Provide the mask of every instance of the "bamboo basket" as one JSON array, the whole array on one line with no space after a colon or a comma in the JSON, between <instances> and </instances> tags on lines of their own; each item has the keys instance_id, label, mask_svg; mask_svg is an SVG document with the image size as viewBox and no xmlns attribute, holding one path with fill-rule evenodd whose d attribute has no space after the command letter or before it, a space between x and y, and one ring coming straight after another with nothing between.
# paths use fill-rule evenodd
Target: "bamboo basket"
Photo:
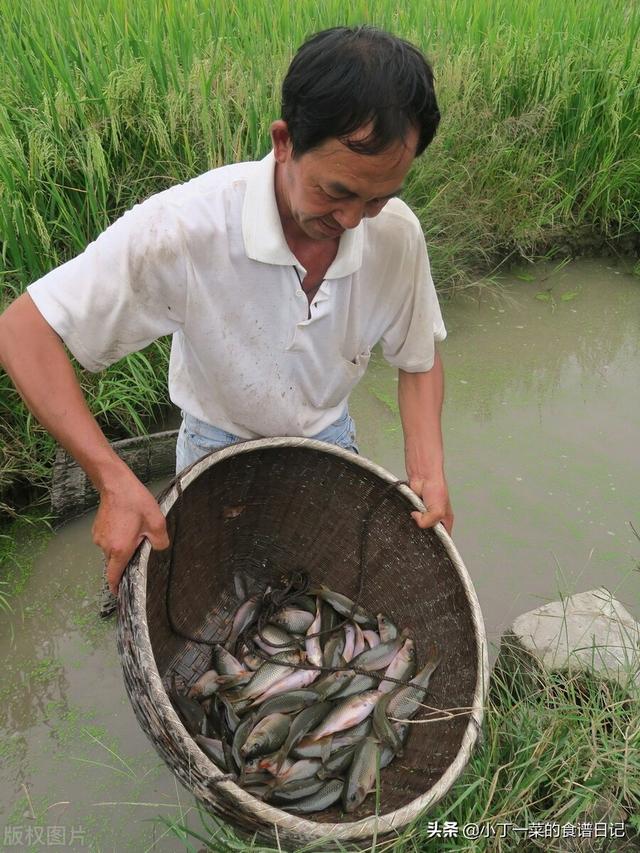
<instances>
[{"instance_id":1,"label":"bamboo basket","mask_svg":"<svg viewBox=\"0 0 640 853\"><path fill-rule=\"evenodd\" d=\"M241 569L251 580L253 593L292 571L304 569L312 579L354 598L358 587L362 518L397 478L367 459L332 445L308 439L276 438L239 443L208 455L181 473L159 499L167 519L172 543L166 552L153 552L145 540L130 563L120 586L117 635L126 688L138 721L170 769L206 809L245 836L254 836L288 851L316 841L319 850L369 847L373 840L394 837L422 814L433 809L466 767L480 729L488 679L486 640L479 604L465 567L443 526L421 531L410 517L410 510L423 508L417 496L404 485L392 490L370 517L362 605L374 613L384 610L397 625L411 629L421 663L428 643L435 641L442 659L423 702L432 707L456 712L438 714L439 720L414 725L404 753L381 772L380 813L375 815L375 796L368 797L358 811L344 818L338 805L305 820L251 797L232 781L219 781L223 774L196 745L172 707L165 689L173 675L179 685L190 686L209 666L211 647L178 637L170 627L200 639L223 641L238 604L232 574ZM430 713L424 708L415 719L423 719Z\"/></svg>"}]
</instances>

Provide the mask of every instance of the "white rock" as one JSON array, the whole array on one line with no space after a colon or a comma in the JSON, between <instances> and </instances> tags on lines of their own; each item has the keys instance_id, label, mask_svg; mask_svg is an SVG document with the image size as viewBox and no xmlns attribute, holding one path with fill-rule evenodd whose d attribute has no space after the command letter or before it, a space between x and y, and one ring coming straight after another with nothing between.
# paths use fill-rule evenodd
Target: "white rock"
<instances>
[{"instance_id":1,"label":"white rock","mask_svg":"<svg viewBox=\"0 0 640 853\"><path fill-rule=\"evenodd\" d=\"M531 654L547 672L556 670L588 671L597 676L617 681L623 685L635 685L640 691L640 625L623 606L606 588L596 588L540 607L519 616L503 637L503 644L513 643Z\"/></svg>"}]
</instances>

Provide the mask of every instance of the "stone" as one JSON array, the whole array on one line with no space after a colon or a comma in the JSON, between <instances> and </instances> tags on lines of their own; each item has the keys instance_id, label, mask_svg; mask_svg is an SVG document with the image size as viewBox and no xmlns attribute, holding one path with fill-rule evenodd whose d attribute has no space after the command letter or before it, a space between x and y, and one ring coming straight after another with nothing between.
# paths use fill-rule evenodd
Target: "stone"
<instances>
[{"instance_id":1,"label":"stone","mask_svg":"<svg viewBox=\"0 0 640 853\"><path fill-rule=\"evenodd\" d=\"M640 625L618 600L605 588L601 587L573 595L565 599L547 604L519 616L502 638L500 656L514 655L521 661L530 656L544 671L585 672L600 678L616 682L640 696Z\"/></svg>"}]
</instances>

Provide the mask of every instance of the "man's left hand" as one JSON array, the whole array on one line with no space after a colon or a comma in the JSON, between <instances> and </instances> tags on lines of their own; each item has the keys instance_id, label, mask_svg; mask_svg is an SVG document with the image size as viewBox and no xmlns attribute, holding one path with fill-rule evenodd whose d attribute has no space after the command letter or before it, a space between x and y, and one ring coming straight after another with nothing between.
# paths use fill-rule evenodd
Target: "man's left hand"
<instances>
[{"instance_id":1,"label":"man's left hand","mask_svg":"<svg viewBox=\"0 0 640 853\"><path fill-rule=\"evenodd\" d=\"M410 514L420 528L427 528L435 526L438 522L442 523L450 536L452 532L454 517L449 497L447 483L443 480L433 480L417 478L411 478L408 485L422 500L426 508L424 512L415 511Z\"/></svg>"}]
</instances>

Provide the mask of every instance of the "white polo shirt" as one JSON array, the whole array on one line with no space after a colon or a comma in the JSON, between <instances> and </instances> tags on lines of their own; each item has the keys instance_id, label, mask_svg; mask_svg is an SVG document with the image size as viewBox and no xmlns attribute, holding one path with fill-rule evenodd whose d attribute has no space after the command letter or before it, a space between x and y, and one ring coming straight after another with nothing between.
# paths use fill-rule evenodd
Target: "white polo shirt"
<instances>
[{"instance_id":1,"label":"white polo shirt","mask_svg":"<svg viewBox=\"0 0 640 853\"><path fill-rule=\"evenodd\" d=\"M341 236L339 250L310 306L299 282L307 273L286 244L274 194L274 158L272 153L260 161L225 166L157 194L125 213L78 256L27 287L32 300L82 366L96 372L165 334L173 334L169 372L169 395L176 405L197 418L245 438L284 435L313 436L342 415L350 392L364 373L374 345L379 342L389 363L410 372L427 371L433 366L434 342L447 336L430 273L424 238L417 218L400 199L392 199L377 217L365 220Z\"/></svg>"}]
</instances>

